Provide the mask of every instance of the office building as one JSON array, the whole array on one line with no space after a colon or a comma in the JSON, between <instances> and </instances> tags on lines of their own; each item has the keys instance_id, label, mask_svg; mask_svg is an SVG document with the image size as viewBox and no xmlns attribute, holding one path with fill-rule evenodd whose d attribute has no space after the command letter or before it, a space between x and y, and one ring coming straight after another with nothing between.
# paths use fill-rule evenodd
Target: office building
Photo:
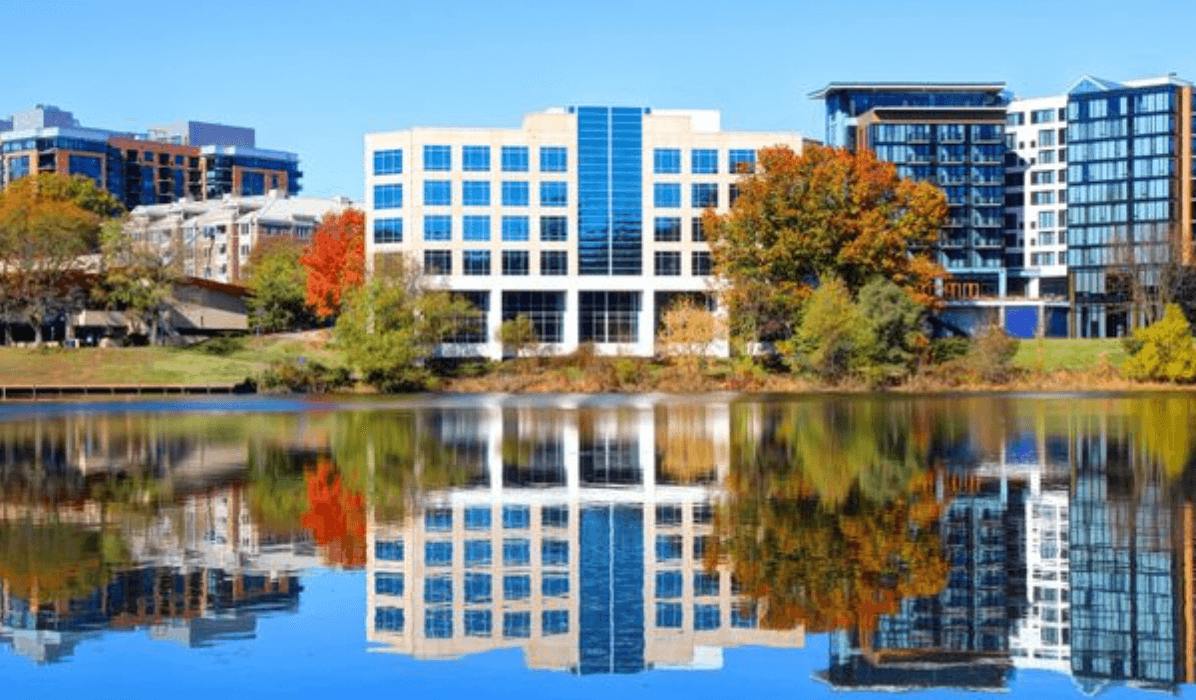
<instances>
[{"instance_id":1,"label":"office building","mask_svg":"<svg viewBox=\"0 0 1196 700\"><path fill-rule=\"evenodd\" d=\"M800 152L804 139L795 133L750 133L722 131L719 112L583 106L526 115L521 129L416 129L366 135L367 261L376 272L391 255L413 259L434 283L468 298L485 316L485 324L442 348L448 354L502 357L502 348L494 339L502 321L525 314L534 324L538 340L554 351L567 353L583 343L594 343L600 351L651 355L660 313L680 295L712 299L711 257L700 219L704 210L727 211L736 194L735 183L741 172L753 170L759 149L780 144Z\"/></svg>"},{"instance_id":2,"label":"office building","mask_svg":"<svg viewBox=\"0 0 1196 700\"><path fill-rule=\"evenodd\" d=\"M254 196L276 189L294 195L301 190L297 156L293 153L257 148L254 129L195 121L186 121L148 129L144 134L83 126L71 113L51 105L42 105L13 115L11 120L0 122L0 189L29 174L49 173L88 176L131 210L140 205L162 204L182 200L198 201L219 199L225 195Z\"/></svg>"}]
</instances>

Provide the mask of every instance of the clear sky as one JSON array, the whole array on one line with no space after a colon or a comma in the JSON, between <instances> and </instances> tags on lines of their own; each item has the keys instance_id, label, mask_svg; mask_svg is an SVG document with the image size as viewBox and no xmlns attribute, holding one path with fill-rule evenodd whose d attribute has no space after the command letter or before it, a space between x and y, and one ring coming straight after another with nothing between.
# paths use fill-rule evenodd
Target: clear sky
<instances>
[{"instance_id":1,"label":"clear sky","mask_svg":"<svg viewBox=\"0 0 1196 700\"><path fill-rule=\"evenodd\" d=\"M722 109L724 129L792 130L823 138L822 111L806 94L833 80L1003 80L1019 96L1060 94L1085 72L1115 80L1172 72L1196 81L1193 0L1007 0L992 2L908 0L800 1L459 0L437 2L210 0L191 2L10 0L4 4L5 44L1 114L48 102L72 111L87 126L140 131L149 125L188 118L256 127L258 146L298 152L305 194L363 196L362 135L367 132L430 126L517 127L524 112L580 103Z\"/></svg>"}]
</instances>

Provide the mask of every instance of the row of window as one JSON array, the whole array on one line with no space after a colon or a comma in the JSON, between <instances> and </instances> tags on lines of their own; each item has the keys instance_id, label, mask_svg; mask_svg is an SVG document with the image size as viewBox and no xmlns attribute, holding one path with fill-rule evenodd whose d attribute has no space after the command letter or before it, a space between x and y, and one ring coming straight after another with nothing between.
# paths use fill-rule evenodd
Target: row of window
<instances>
[{"instance_id":1,"label":"row of window","mask_svg":"<svg viewBox=\"0 0 1196 700\"><path fill-rule=\"evenodd\" d=\"M505 505L502 509L502 521L504 529L524 530L529 528L531 523L531 507L524 505ZM430 532L447 532L452 530L453 520L453 512L451 508L438 508L428 508L425 514L425 529ZM468 530L488 530L491 526L491 510L489 506L475 506L464 509L464 527ZM541 523L543 527L558 528L566 527L568 523L568 509L563 506L546 506L541 509Z\"/></svg>"},{"instance_id":2,"label":"row of window","mask_svg":"<svg viewBox=\"0 0 1196 700\"><path fill-rule=\"evenodd\" d=\"M460 147L460 168L468 172L491 172L491 147L482 145L468 145ZM428 171L449 171L453 169L453 147L448 145L424 145L423 150L423 170ZM528 146L502 146L500 152L500 167L502 172L529 172L530 150ZM390 175L403 173L403 153L401 149L386 149L373 152L373 171L375 175ZM541 146L539 150L539 172L567 172L568 159L566 146Z\"/></svg>"},{"instance_id":3,"label":"row of window","mask_svg":"<svg viewBox=\"0 0 1196 700\"><path fill-rule=\"evenodd\" d=\"M462 274L472 276L484 276L492 274L492 256L490 250L464 250L462 254ZM530 252L521 250L503 250L501 254L501 274L508 276L530 276ZM451 250L424 250L424 273L430 275L453 275L453 258ZM540 251L540 275L568 275L568 251ZM655 274L661 276L681 276L681 251L655 251L654 256ZM711 254L706 251L690 251L691 276L711 276L713 264Z\"/></svg>"},{"instance_id":4,"label":"row of window","mask_svg":"<svg viewBox=\"0 0 1196 700\"><path fill-rule=\"evenodd\" d=\"M467 540L463 544L463 557L466 566L489 566L492 562L492 543L488 540ZM503 564L509 566L521 566L530 564L530 541L526 539L504 539L502 547ZM569 558L569 545L566 540L544 539L541 543L541 563L546 566L567 565ZM425 566L444 566L451 565L453 557L453 541L432 541L425 544Z\"/></svg>"},{"instance_id":5,"label":"row of window","mask_svg":"<svg viewBox=\"0 0 1196 700\"><path fill-rule=\"evenodd\" d=\"M655 174L680 174L682 170L682 151L678 148L656 148L653 153L653 169ZM690 173L695 174L719 174L719 149L690 149ZM755 172L757 152L751 149L729 149L727 156L726 172L733 174Z\"/></svg>"},{"instance_id":6,"label":"row of window","mask_svg":"<svg viewBox=\"0 0 1196 700\"><path fill-rule=\"evenodd\" d=\"M488 206L492 204L490 181L463 181L461 189L461 203L466 206ZM451 180L428 180L424 182L423 197L425 206L451 206L453 202ZM562 181L546 181L539 184L539 205L545 207L565 207L568 203L568 184ZM373 203L375 209L395 209L403 207L403 189L400 183L375 185ZM501 183L501 205L506 206L530 206L530 183L520 181L507 181Z\"/></svg>"},{"instance_id":7,"label":"row of window","mask_svg":"<svg viewBox=\"0 0 1196 700\"><path fill-rule=\"evenodd\" d=\"M493 603L493 575L486 573L469 572L462 577L462 600L469 604ZM452 603L454 599L453 579L446 575L425 576L423 598L425 603L435 604ZM528 574L512 574L502 576L502 601L528 600L531 595L532 577ZM541 577L540 589L543 596L548 598L565 597L570 593L569 573L563 572L545 572ZM404 593L403 574L395 572L378 572L375 576L375 593L400 596Z\"/></svg>"},{"instance_id":8,"label":"row of window","mask_svg":"<svg viewBox=\"0 0 1196 700\"><path fill-rule=\"evenodd\" d=\"M432 608L425 611L424 637L431 639L448 639L453 637L453 611L449 608ZM490 637L493 633L492 627L493 615L491 610L465 610L464 615L465 636ZM508 638L529 638L531 633L531 612L503 612L503 637ZM541 631L543 635L554 635L567 634L569 630L569 612L565 610L546 610L541 613ZM405 621L401 608L377 608L375 612L375 630L401 632Z\"/></svg>"},{"instance_id":9,"label":"row of window","mask_svg":"<svg viewBox=\"0 0 1196 700\"><path fill-rule=\"evenodd\" d=\"M719 187L717 183L692 183L690 190L690 206L694 208L717 208L719 204ZM653 194L653 203L656 208L680 208L682 204L682 187L680 183L654 183ZM738 188L732 184L729 188L729 198L732 205L738 196Z\"/></svg>"},{"instance_id":10,"label":"row of window","mask_svg":"<svg viewBox=\"0 0 1196 700\"><path fill-rule=\"evenodd\" d=\"M501 239L505 242L526 242L532 239L531 225L533 221L529 216L501 216ZM424 220L423 241L444 242L453 240L453 217L449 215L425 215ZM491 240L491 217L466 215L460 218L462 241L485 242ZM568 238L568 218L563 216L539 216L539 240L543 242L565 242ZM403 220L398 218L379 218L374 221L374 243L403 243Z\"/></svg>"}]
</instances>

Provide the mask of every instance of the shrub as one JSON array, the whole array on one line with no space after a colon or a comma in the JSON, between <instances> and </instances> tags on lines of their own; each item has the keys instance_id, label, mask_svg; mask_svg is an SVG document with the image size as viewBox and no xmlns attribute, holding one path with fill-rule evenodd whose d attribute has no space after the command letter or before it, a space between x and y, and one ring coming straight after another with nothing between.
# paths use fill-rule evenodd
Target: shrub
<instances>
[{"instance_id":1,"label":"shrub","mask_svg":"<svg viewBox=\"0 0 1196 700\"><path fill-rule=\"evenodd\" d=\"M264 373L260 384L262 388L268 391L287 391L299 393L325 393L349 386L353 382L349 370L343 367L329 367L317 362L300 363L296 361L279 361L273 363Z\"/></svg>"},{"instance_id":2,"label":"shrub","mask_svg":"<svg viewBox=\"0 0 1196 700\"><path fill-rule=\"evenodd\" d=\"M1130 378L1142 381L1190 382L1196 379L1196 349L1193 345L1190 326L1180 307L1174 303L1166 306L1163 319L1149 327L1134 331L1134 343L1138 349L1124 365L1124 370Z\"/></svg>"},{"instance_id":3,"label":"shrub","mask_svg":"<svg viewBox=\"0 0 1196 700\"><path fill-rule=\"evenodd\" d=\"M825 278L804 304L801 324L794 339L778 344L788 357L792 368L809 372L826 381L839 381L854 371L859 369L870 353L869 328L858 307L853 301L846 285L839 278Z\"/></svg>"},{"instance_id":4,"label":"shrub","mask_svg":"<svg viewBox=\"0 0 1196 700\"><path fill-rule=\"evenodd\" d=\"M874 373L890 376L906 376L914 370L927 347L927 340L924 330L926 309L905 290L885 278L876 277L859 290L858 301L859 309L870 336L868 351L870 362L875 366Z\"/></svg>"},{"instance_id":5,"label":"shrub","mask_svg":"<svg viewBox=\"0 0 1196 700\"><path fill-rule=\"evenodd\" d=\"M945 337L934 339L930 344L930 362L936 366L964 356L969 352L971 344L967 337Z\"/></svg>"},{"instance_id":6,"label":"shrub","mask_svg":"<svg viewBox=\"0 0 1196 700\"><path fill-rule=\"evenodd\" d=\"M538 341L534 324L528 316L521 314L514 318L504 321L497 331L497 339L502 345L504 354L519 357L524 351L532 348Z\"/></svg>"},{"instance_id":7,"label":"shrub","mask_svg":"<svg viewBox=\"0 0 1196 700\"><path fill-rule=\"evenodd\" d=\"M973 340L966 360L976 374L984 381L994 383L1005 383L1011 378L1014 372L1012 361L1017 352L1020 341L1007 335L999 325L990 325L982 330Z\"/></svg>"},{"instance_id":8,"label":"shrub","mask_svg":"<svg viewBox=\"0 0 1196 700\"><path fill-rule=\"evenodd\" d=\"M210 355L224 357L244 349L245 343L244 337L231 335L220 335L200 343L196 347L197 351Z\"/></svg>"}]
</instances>

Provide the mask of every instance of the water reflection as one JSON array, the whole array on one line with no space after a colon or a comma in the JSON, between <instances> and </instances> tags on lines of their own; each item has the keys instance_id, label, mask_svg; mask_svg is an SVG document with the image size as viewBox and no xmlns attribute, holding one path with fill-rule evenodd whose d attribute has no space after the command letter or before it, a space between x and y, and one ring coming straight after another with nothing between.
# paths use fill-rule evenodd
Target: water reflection
<instances>
[{"instance_id":1,"label":"water reflection","mask_svg":"<svg viewBox=\"0 0 1196 700\"><path fill-rule=\"evenodd\" d=\"M1196 680L1192 442L1196 402L1182 396L1077 399L845 399L706 401L480 399L379 410L365 408L243 415L161 413L61 414L0 421L0 640L38 662L64 660L80 642L117 630L145 629L151 637L198 647L252 638L262 615L306 615L300 600L306 570L364 568L367 647L419 660L454 659L495 649L520 649L527 667L593 675L723 667L723 649L747 645L803 649L807 634L829 636L829 654L816 676L834 688L1013 688L1019 668L1064 673L1088 694L1118 683L1172 691Z\"/></svg>"}]
</instances>

